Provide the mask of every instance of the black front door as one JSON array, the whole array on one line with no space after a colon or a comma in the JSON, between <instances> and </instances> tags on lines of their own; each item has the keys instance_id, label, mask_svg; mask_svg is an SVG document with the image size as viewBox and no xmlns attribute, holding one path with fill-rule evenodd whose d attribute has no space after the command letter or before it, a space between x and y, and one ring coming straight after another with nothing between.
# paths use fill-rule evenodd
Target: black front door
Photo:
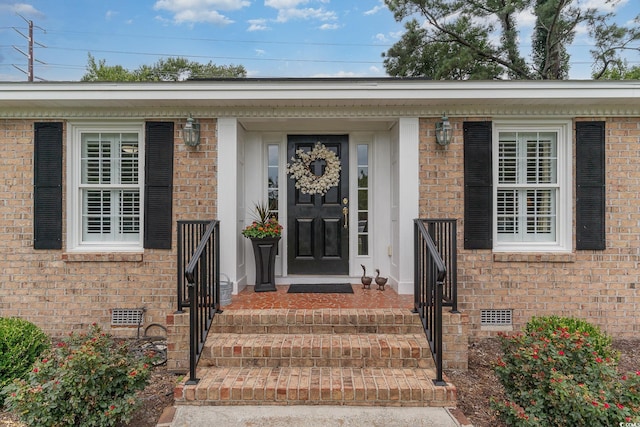
<instances>
[{"instance_id":1,"label":"black front door","mask_svg":"<svg viewBox=\"0 0 640 427\"><path fill-rule=\"evenodd\" d=\"M287 181L288 221L288 272L292 274L310 274L343 275L348 274L348 231L348 210L349 206L348 183L348 135L288 135L288 157L289 161L296 156L296 150L311 151L318 141L337 155L341 162L340 178L338 185L329 189L325 195L307 194L295 187L295 180L289 177ZM319 177L323 175L325 170L325 162L319 158L310 164L310 172Z\"/></svg>"}]
</instances>

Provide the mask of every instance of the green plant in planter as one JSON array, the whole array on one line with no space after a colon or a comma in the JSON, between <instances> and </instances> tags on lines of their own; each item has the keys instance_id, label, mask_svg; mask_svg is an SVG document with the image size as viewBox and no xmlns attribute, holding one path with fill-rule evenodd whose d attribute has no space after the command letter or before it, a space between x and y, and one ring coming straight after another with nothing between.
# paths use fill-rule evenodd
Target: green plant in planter
<instances>
[{"instance_id":1,"label":"green plant in planter","mask_svg":"<svg viewBox=\"0 0 640 427\"><path fill-rule=\"evenodd\" d=\"M6 396L5 404L9 410L17 414L27 426L113 426L129 420L137 405L136 392L146 386L150 374L147 360L138 359L129 352L126 344L117 342L94 324L87 334L79 334L73 333L46 353L42 359L36 362L25 380L17 380L5 388Z\"/></svg>"},{"instance_id":2,"label":"green plant in planter","mask_svg":"<svg viewBox=\"0 0 640 427\"><path fill-rule=\"evenodd\" d=\"M254 207L254 219L252 223L243 229L242 235L248 238L259 238L280 237L282 232L283 227L279 224L278 220L265 203L256 203Z\"/></svg>"},{"instance_id":3,"label":"green plant in planter","mask_svg":"<svg viewBox=\"0 0 640 427\"><path fill-rule=\"evenodd\" d=\"M596 327L580 319L552 317L533 318L527 325L523 333L512 336L501 334L499 338L504 355L494 365L495 372L504 387L506 397L505 401L492 400L492 407L508 426L612 426L621 423L640 422L640 371L622 375L617 371L618 354L610 347L611 340Z\"/></svg>"}]
</instances>

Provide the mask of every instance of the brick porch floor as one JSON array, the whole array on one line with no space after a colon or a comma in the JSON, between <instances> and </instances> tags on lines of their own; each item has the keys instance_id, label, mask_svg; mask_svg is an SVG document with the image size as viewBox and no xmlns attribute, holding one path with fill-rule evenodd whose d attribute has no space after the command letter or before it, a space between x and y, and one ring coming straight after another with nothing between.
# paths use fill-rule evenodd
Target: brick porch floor
<instances>
[{"instance_id":1,"label":"brick porch floor","mask_svg":"<svg viewBox=\"0 0 640 427\"><path fill-rule=\"evenodd\" d=\"M370 309L383 308L404 308L411 309L413 305L413 295L398 295L393 289L388 287L383 291L377 290L375 285L371 285L372 289L363 289L361 284L352 284L354 294L287 294L288 285L279 285L276 292L254 292L254 288L250 286L241 291L238 295L232 295L231 304L221 307L223 310L246 309L310 309L333 308L366 308Z\"/></svg>"}]
</instances>

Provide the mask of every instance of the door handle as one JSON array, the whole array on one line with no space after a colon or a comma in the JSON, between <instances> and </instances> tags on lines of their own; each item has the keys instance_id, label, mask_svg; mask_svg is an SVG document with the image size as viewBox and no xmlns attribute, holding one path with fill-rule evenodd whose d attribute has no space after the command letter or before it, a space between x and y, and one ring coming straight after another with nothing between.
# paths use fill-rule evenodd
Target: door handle
<instances>
[{"instance_id":1,"label":"door handle","mask_svg":"<svg viewBox=\"0 0 640 427\"><path fill-rule=\"evenodd\" d=\"M344 221L344 223L343 228L347 229L348 227L348 215L349 211L348 207L344 206L342 210Z\"/></svg>"}]
</instances>

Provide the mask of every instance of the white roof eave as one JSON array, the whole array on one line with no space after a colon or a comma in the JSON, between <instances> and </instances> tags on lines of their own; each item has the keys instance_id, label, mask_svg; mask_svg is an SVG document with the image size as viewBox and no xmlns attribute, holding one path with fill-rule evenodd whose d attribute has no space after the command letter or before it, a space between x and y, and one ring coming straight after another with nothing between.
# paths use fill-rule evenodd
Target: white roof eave
<instances>
[{"instance_id":1,"label":"white roof eave","mask_svg":"<svg viewBox=\"0 0 640 427\"><path fill-rule=\"evenodd\" d=\"M374 106L383 105L418 105L479 103L496 104L519 104L526 103L539 104L632 103L637 103L640 96L640 81L438 81L390 79L366 79L362 80L320 79L289 80L285 79L264 80L240 79L240 80L145 83L0 83L0 107L80 107L85 106L122 107L209 105L249 106L342 105Z\"/></svg>"}]
</instances>

